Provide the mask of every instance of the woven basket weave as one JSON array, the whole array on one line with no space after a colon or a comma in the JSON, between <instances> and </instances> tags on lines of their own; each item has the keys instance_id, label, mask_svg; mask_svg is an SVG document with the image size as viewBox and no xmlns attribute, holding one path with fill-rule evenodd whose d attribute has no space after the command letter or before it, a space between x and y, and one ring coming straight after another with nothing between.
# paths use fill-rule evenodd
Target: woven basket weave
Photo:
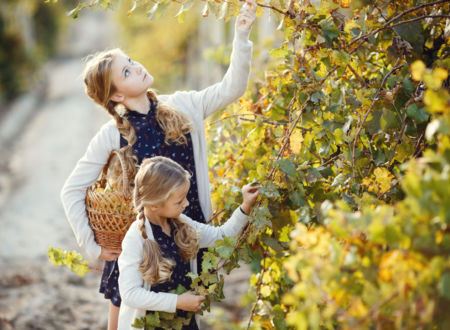
<instances>
[{"instance_id":1,"label":"woven basket weave","mask_svg":"<svg viewBox=\"0 0 450 330\"><path fill-rule=\"evenodd\" d=\"M108 249L121 249L121 243L132 222L136 219L136 215L133 210L127 175L126 164L121 154L115 151L113 151L103 169L100 178L93 185L88 188L86 196L86 210L90 225L94 233L96 242L101 246ZM105 191L108 168L114 156L118 157L122 168L123 180L122 191L109 190Z\"/></svg>"}]
</instances>

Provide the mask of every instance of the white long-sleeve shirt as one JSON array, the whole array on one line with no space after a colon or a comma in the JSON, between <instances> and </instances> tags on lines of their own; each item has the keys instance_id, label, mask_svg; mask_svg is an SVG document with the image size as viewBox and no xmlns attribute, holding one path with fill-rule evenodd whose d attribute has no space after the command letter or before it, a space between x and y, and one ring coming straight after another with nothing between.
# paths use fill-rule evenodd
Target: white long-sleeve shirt
<instances>
[{"instance_id":1,"label":"white long-sleeve shirt","mask_svg":"<svg viewBox=\"0 0 450 330\"><path fill-rule=\"evenodd\" d=\"M206 219L210 218L212 211L209 184L204 119L239 98L247 89L251 61L252 43L248 38L249 32L236 30L233 42L233 48L229 68L221 81L200 91L179 91L169 95L159 95L158 99L171 105L188 116L194 126L191 132L200 205ZM66 181L61 192L61 198L66 215L80 247L87 253L88 257L94 259L98 258L101 252L101 247L95 242L93 232L89 225L85 205L86 191L97 179L111 152L120 149L120 134L113 119L101 127L99 131L90 142L86 152L78 162Z\"/></svg>"},{"instance_id":2,"label":"white long-sleeve shirt","mask_svg":"<svg viewBox=\"0 0 450 330\"><path fill-rule=\"evenodd\" d=\"M151 291L151 286L144 282L139 267L143 259L143 246L145 241L138 226L138 222L136 220L130 227L122 243L122 252L118 260L119 268L119 290L121 295L122 301L119 314L119 323L118 330L129 330L135 319L145 316L147 310L170 312L175 313L178 295L172 293L160 292L156 293ZM219 227L203 224L192 220L188 217L182 214L181 218L187 222L200 232L199 247L202 248L213 246L215 241L226 236L235 236L239 234L247 222L248 217L238 208L233 213L231 217L226 223ZM149 221L146 218L145 227L148 239L155 240L153 234ZM197 273L197 260L193 258L190 262L192 272Z\"/></svg>"}]
</instances>

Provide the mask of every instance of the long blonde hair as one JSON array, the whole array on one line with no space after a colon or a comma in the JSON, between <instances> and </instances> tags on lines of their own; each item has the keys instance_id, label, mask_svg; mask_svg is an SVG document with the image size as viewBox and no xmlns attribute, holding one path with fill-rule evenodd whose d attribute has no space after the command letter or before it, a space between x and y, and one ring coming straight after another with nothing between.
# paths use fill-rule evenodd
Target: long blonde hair
<instances>
[{"instance_id":1,"label":"long blonde hair","mask_svg":"<svg viewBox=\"0 0 450 330\"><path fill-rule=\"evenodd\" d=\"M120 113L123 113L123 105L110 99L117 90L112 81L112 64L116 56L124 54L122 50L118 48L97 53L88 57L87 61L83 74L86 94L96 103L103 107L114 119L119 132L129 144L119 150L126 162L131 183L137 170L137 158L134 156L132 147L137 142L137 137L134 129L126 118ZM165 144L175 143L177 145L187 144L186 134L191 131L192 125L187 116L165 103L159 102L155 93L151 90L147 91L149 99L157 104L156 113L156 117L157 121L165 133ZM112 168L119 168L117 160L112 166ZM117 175L117 181L121 184L121 175ZM119 173L120 169L112 172Z\"/></svg>"},{"instance_id":2,"label":"long blonde hair","mask_svg":"<svg viewBox=\"0 0 450 330\"><path fill-rule=\"evenodd\" d=\"M158 156L143 161L139 170L135 177L135 185L133 195L134 206L137 214L138 226L144 239L143 256L143 260L139 268L145 281L151 285L164 282L170 279L174 262L162 256L160 247L155 241L148 239L145 229L145 222L144 207L147 205L161 205L170 197L173 192L182 187L189 182L191 175L178 164L169 158ZM198 233L192 226L180 218L171 219L175 228L174 232L176 245L179 247L181 257L186 261L196 258L198 250Z\"/></svg>"}]
</instances>

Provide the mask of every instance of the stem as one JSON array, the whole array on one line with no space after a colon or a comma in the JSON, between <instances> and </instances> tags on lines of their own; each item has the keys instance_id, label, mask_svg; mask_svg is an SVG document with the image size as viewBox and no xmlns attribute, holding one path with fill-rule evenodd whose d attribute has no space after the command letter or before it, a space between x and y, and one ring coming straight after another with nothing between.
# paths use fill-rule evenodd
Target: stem
<instances>
[{"instance_id":1,"label":"stem","mask_svg":"<svg viewBox=\"0 0 450 330\"><path fill-rule=\"evenodd\" d=\"M209 123L209 125L212 125L220 122L227 119L234 118L238 117L237 118L244 121L255 122L257 121L253 119L243 118L241 117L245 116L252 116L259 117L263 118L261 122L275 126L282 126L288 124L288 122L286 121L275 122L268 117L264 116L260 114L252 113L243 113L241 114L236 114L230 115ZM313 130L311 128L307 128L300 126L297 125L296 127L304 132L309 132Z\"/></svg>"},{"instance_id":2,"label":"stem","mask_svg":"<svg viewBox=\"0 0 450 330\"><path fill-rule=\"evenodd\" d=\"M403 21L401 21L386 28L392 28L401 25L408 24L412 22L427 18L450 18L450 15L425 15L411 19Z\"/></svg>"},{"instance_id":3,"label":"stem","mask_svg":"<svg viewBox=\"0 0 450 330\"><path fill-rule=\"evenodd\" d=\"M263 276L266 270L266 252L264 249L263 260L263 267L261 271L260 276L258 280L256 293L256 297L255 302L252 308L247 326L247 330L250 328L251 322L255 313L258 302L261 298L261 289Z\"/></svg>"},{"instance_id":4,"label":"stem","mask_svg":"<svg viewBox=\"0 0 450 330\"><path fill-rule=\"evenodd\" d=\"M206 222L209 223L219 216L219 215L225 211L227 210L225 209L221 209L223 210L217 211L214 215L213 213L212 217Z\"/></svg>"},{"instance_id":5,"label":"stem","mask_svg":"<svg viewBox=\"0 0 450 330\"><path fill-rule=\"evenodd\" d=\"M282 156L289 142L289 139L297 125L304 111L309 103L309 101L306 101L303 107L300 111L294 123L294 124L288 133L285 137L285 140L281 149L277 156L277 157L274 162L278 161ZM270 173L267 177L268 180L270 180L275 172L276 168L275 164ZM295 94L294 96L290 103L292 103L295 99Z\"/></svg>"},{"instance_id":6,"label":"stem","mask_svg":"<svg viewBox=\"0 0 450 330\"><path fill-rule=\"evenodd\" d=\"M358 74L349 63L347 66L354 75L360 82L363 87L367 87L367 84L366 83Z\"/></svg>"},{"instance_id":7,"label":"stem","mask_svg":"<svg viewBox=\"0 0 450 330\"><path fill-rule=\"evenodd\" d=\"M363 317L356 322L355 326L361 325L363 322L369 318L382 307L388 303L399 295L399 291L396 291L388 297L387 298L371 308L369 312Z\"/></svg>"},{"instance_id":8,"label":"stem","mask_svg":"<svg viewBox=\"0 0 450 330\"><path fill-rule=\"evenodd\" d=\"M386 28L391 28L397 25L394 25L390 26L391 23L397 20L403 16L414 11L430 6L438 5L439 4L443 3L450 2L450 0L440 0L434 2L423 4L407 10L403 12L388 20L383 26L353 40L348 46L349 47L350 47L355 43L360 40L361 40L357 47L356 48L352 50L350 54L352 53L358 48L371 36ZM408 22L409 24L408 20L403 22ZM447 15L443 15L441 16L445 16ZM406 24L408 23L404 23L402 24Z\"/></svg>"},{"instance_id":9,"label":"stem","mask_svg":"<svg viewBox=\"0 0 450 330\"><path fill-rule=\"evenodd\" d=\"M290 16L290 15L287 10L286 12L279 9L273 6L261 4L257 3L257 7L258 6L271 9L280 13L283 15Z\"/></svg>"},{"instance_id":10,"label":"stem","mask_svg":"<svg viewBox=\"0 0 450 330\"><path fill-rule=\"evenodd\" d=\"M372 111L377 101L381 91L382 90L385 83L389 76L397 70L405 65L405 63L402 64L397 66L394 66L384 77L377 92L371 105L366 113L365 113L363 118L356 132L353 143L352 158L353 173L353 177L356 178L355 154L357 141L360 133L368 117L368 116ZM398 59L395 65L400 61Z\"/></svg>"}]
</instances>

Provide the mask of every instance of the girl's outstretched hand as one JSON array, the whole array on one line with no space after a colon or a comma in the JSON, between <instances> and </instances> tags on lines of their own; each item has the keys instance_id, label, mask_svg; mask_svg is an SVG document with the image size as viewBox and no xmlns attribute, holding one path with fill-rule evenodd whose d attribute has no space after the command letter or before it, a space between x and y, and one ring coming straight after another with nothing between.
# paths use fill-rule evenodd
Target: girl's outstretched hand
<instances>
[{"instance_id":1,"label":"girl's outstretched hand","mask_svg":"<svg viewBox=\"0 0 450 330\"><path fill-rule=\"evenodd\" d=\"M242 210L247 214L250 214L252 210L257 198L259 194L259 189L260 185L258 184L256 185L252 184L248 184L244 186L243 186L242 190L243 198L243 202L241 206Z\"/></svg>"},{"instance_id":2,"label":"girl's outstretched hand","mask_svg":"<svg viewBox=\"0 0 450 330\"><path fill-rule=\"evenodd\" d=\"M121 252L121 250L107 249L101 247L101 253L99 257L99 258L107 261L111 261L116 260L119 256Z\"/></svg>"},{"instance_id":3,"label":"girl's outstretched hand","mask_svg":"<svg viewBox=\"0 0 450 330\"><path fill-rule=\"evenodd\" d=\"M255 0L245 0L245 4L241 7L240 12L237 18L236 23L236 29L238 30L245 31L249 31L251 28L255 20L256 16L256 8L257 6Z\"/></svg>"},{"instance_id":4,"label":"girl's outstretched hand","mask_svg":"<svg viewBox=\"0 0 450 330\"><path fill-rule=\"evenodd\" d=\"M201 309L201 305L202 303L205 299L205 297L200 295L195 295L193 292L189 291L178 296L176 308L182 310L192 312L196 312Z\"/></svg>"}]
</instances>

